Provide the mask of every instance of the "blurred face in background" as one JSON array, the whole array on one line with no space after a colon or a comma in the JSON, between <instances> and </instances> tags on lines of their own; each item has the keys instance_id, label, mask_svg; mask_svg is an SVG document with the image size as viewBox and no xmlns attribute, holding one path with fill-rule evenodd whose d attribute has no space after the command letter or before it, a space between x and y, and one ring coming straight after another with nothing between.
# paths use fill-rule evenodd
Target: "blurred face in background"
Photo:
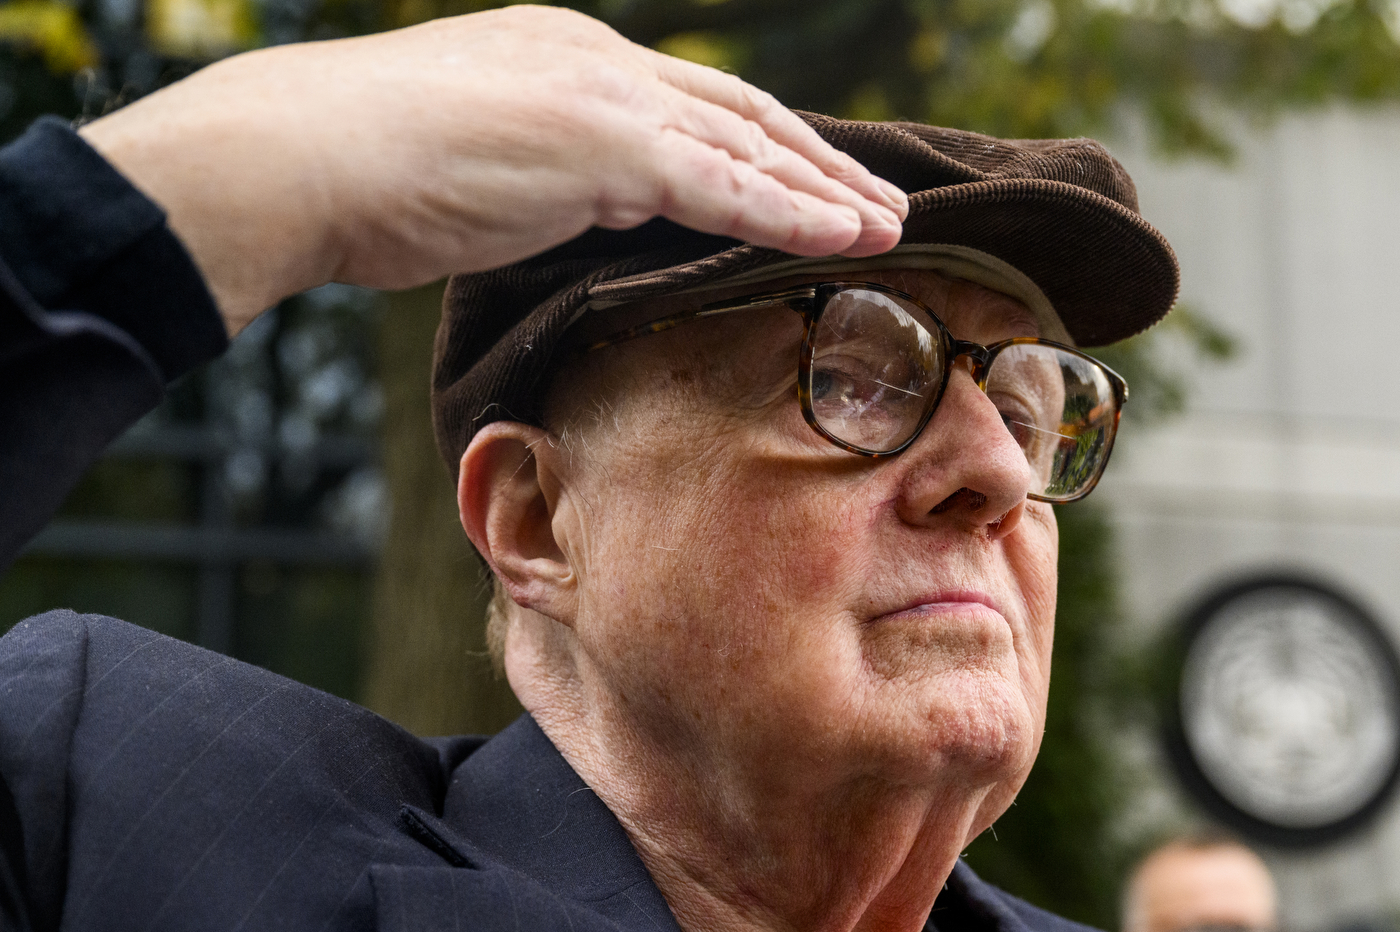
<instances>
[{"instance_id":1,"label":"blurred face in background","mask_svg":"<svg viewBox=\"0 0 1400 932\"><path fill-rule=\"evenodd\" d=\"M1243 932L1271 932L1277 928L1276 892L1272 878L1261 859L1244 846L1229 842L1200 845L1177 842L1158 849L1143 862L1130 883L1124 906L1123 932L1190 932L1194 930L1237 930Z\"/></svg>"}]
</instances>

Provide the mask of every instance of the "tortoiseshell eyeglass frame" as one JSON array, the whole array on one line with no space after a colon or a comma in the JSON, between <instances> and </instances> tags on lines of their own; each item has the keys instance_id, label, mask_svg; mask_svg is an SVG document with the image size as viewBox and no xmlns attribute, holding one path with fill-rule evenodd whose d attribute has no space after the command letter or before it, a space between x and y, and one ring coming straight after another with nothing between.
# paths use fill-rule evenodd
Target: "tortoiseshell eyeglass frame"
<instances>
[{"instance_id":1,"label":"tortoiseshell eyeglass frame","mask_svg":"<svg viewBox=\"0 0 1400 932\"><path fill-rule=\"evenodd\" d=\"M1086 484L1070 496L1051 496L1028 492L1029 499L1062 505L1083 499L1097 486L1110 457L1129 388L1125 380L1105 364L1071 346L1040 338L1018 337L988 345L956 339L940 318L922 302L907 293L873 282L837 281L810 284L710 303L614 333L602 339L583 345L577 352L586 354L651 334L663 332L690 321L734 312L783 305L798 313L804 320L804 333L798 359L798 399L804 419L813 430L841 450L875 459L892 457L906 449L918 439L936 411L958 359L965 356L971 361L970 372L979 389L985 393L991 365L1000 352L1011 346L1029 344L1048 346L1086 361L1105 375L1115 395L1115 410L1100 462ZM942 347L943 369L940 382L910 437L891 450L875 450L853 445L833 435L819 423L813 409L811 395L812 363L818 324L832 296L852 288L875 291L910 303L921 311L933 325Z\"/></svg>"}]
</instances>

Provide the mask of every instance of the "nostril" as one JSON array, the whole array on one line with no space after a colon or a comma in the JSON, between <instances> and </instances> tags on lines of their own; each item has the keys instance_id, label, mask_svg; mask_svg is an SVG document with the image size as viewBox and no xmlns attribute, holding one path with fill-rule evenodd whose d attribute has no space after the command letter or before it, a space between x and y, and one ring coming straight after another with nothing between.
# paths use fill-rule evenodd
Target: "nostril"
<instances>
[{"instance_id":1,"label":"nostril","mask_svg":"<svg viewBox=\"0 0 1400 932\"><path fill-rule=\"evenodd\" d=\"M985 506L988 500L986 495L963 486L951 494L930 510L930 514L942 514L959 505L966 507L969 511L976 512Z\"/></svg>"}]
</instances>

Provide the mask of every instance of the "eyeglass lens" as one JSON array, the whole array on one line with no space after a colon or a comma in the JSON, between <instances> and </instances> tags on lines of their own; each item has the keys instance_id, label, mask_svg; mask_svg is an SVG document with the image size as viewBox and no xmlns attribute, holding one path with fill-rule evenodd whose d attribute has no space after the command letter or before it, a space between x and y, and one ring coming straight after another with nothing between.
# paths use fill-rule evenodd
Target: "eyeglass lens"
<instances>
[{"instance_id":1,"label":"eyeglass lens","mask_svg":"<svg viewBox=\"0 0 1400 932\"><path fill-rule=\"evenodd\" d=\"M874 453L894 451L910 440L936 402L943 383L947 346L940 327L921 307L894 295L860 288L846 288L829 297L813 333L810 388L811 412L819 427L840 442ZM986 392L1031 465L1032 494L1052 500L1068 500L1092 485L1105 460L1116 423L1118 401L1112 384L1100 365L1077 353L1038 343L1015 343L1001 347L985 374Z\"/></svg>"},{"instance_id":2,"label":"eyeglass lens","mask_svg":"<svg viewBox=\"0 0 1400 932\"><path fill-rule=\"evenodd\" d=\"M831 296L819 321L813 342L811 394L812 412L824 430L846 443L877 453L895 449L909 438L940 387L944 350L940 339L890 295L862 289L846 289Z\"/></svg>"}]
</instances>

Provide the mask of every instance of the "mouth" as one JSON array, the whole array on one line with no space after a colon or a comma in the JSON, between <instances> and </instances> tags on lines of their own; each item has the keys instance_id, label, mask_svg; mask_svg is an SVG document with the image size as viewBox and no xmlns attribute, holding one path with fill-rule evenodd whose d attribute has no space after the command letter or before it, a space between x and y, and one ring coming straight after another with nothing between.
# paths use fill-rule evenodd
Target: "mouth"
<instances>
[{"instance_id":1,"label":"mouth","mask_svg":"<svg viewBox=\"0 0 1400 932\"><path fill-rule=\"evenodd\" d=\"M902 607L870 618L867 624L878 624L895 621L912 620L927 616L965 616L970 617L994 615L1005 623L1006 617L1000 606L990 595L976 590L948 589L923 594L911 600Z\"/></svg>"}]
</instances>

